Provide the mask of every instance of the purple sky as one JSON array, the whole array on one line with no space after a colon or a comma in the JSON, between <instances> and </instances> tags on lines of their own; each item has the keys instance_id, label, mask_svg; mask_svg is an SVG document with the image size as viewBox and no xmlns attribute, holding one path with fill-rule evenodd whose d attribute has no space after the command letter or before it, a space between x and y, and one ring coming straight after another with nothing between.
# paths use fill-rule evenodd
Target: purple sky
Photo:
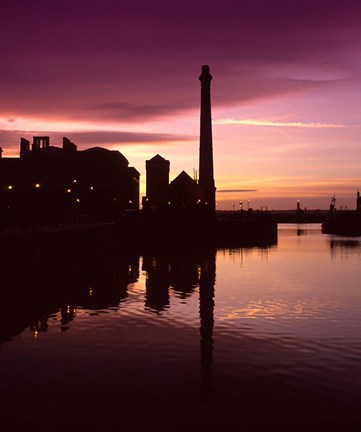
<instances>
[{"instance_id":1,"label":"purple sky","mask_svg":"<svg viewBox=\"0 0 361 432\"><path fill-rule=\"evenodd\" d=\"M254 207L293 208L298 200L309 208L327 208L332 195L336 194L338 204L353 207L357 189L361 187L360 107L361 85L361 2L348 0L278 0L215 0L200 1L78 0L11 0L0 5L0 142L5 156L17 156L20 136L28 138L38 134L50 135L52 144L60 145L62 136L66 136L82 148L96 145L119 149L140 172L143 184L145 179L145 160L158 153L171 161L171 179L184 169L191 175L198 162L199 110L200 86L198 79L202 64L209 64L212 76L212 107L216 182L218 190L241 191L218 193L219 208L231 208L231 203L250 200Z\"/></svg>"}]
</instances>

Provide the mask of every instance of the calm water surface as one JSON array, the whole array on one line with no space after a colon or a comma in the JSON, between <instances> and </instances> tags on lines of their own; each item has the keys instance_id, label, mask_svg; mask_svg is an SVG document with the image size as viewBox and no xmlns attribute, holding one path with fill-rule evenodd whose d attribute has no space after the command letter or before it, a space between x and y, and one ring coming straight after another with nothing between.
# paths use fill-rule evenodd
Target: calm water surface
<instances>
[{"instance_id":1,"label":"calm water surface","mask_svg":"<svg viewBox=\"0 0 361 432\"><path fill-rule=\"evenodd\" d=\"M246 431L271 430L304 431L360 431L361 357L361 238L350 239L320 234L320 224L295 225L279 225L278 243L264 247L212 250L194 250L124 255L104 258L104 262L92 263L85 269L66 271L65 266L44 276L41 272L19 277L2 288L0 362L1 420L13 430L21 430L34 426L39 430L107 430L140 431L153 429L199 431L215 429Z\"/></svg>"}]
</instances>

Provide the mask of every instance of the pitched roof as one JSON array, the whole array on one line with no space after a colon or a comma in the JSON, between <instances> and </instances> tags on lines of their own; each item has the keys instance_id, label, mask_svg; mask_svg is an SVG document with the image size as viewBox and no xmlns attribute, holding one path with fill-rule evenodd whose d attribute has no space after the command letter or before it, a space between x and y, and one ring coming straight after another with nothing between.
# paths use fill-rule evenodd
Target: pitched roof
<instances>
[{"instance_id":1,"label":"pitched roof","mask_svg":"<svg viewBox=\"0 0 361 432\"><path fill-rule=\"evenodd\" d=\"M203 198L203 191L200 185L194 180L183 170L169 185L170 195L179 195L186 196L190 199Z\"/></svg>"},{"instance_id":2,"label":"pitched roof","mask_svg":"<svg viewBox=\"0 0 361 432\"><path fill-rule=\"evenodd\" d=\"M157 162L164 162L162 163L166 162L168 163L170 162L158 154L154 156L154 157L147 161L148 162L152 162L150 163Z\"/></svg>"}]
</instances>

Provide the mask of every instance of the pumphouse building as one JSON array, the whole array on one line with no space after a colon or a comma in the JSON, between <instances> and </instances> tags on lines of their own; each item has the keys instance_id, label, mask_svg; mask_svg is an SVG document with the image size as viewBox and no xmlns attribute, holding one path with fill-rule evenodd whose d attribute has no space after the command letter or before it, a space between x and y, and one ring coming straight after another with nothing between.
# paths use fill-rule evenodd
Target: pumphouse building
<instances>
[{"instance_id":1,"label":"pumphouse building","mask_svg":"<svg viewBox=\"0 0 361 432\"><path fill-rule=\"evenodd\" d=\"M174 180L169 183L169 178L170 162L158 154L146 162L146 195L142 200L143 211L148 216L183 216L196 217L204 214L204 209L205 195L201 186L183 170Z\"/></svg>"},{"instance_id":2,"label":"pumphouse building","mask_svg":"<svg viewBox=\"0 0 361 432\"><path fill-rule=\"evenodd\" d=\"M211 108L210 84L212 79L208 65L203 65L201 74L199 78L201 85L200 128L199 163L199 179L194 179L188 175L185 171L182 171L173 181L169 183L169 174L170 162L158 154L151 159L146 161L146 196L142 198L142 203L144 212L150 215L162 215L200 217L214 217L216 213L216 203L215 198L216 190L214 176Z\"/></svg>"},{"instance_id":3,"label":"pumphouse building","mask_svg":"<svg viewBox=\"0 0 361 432\"><path fill-rule=\"evenodd\" d=\"M3 225L9 222L19 225L25 225L52 222L56 223L73 221L80 218L84 218L88 221L113 220L120 216L127 209L137 210L139 206L139 172L134 168L129 166L128 160L118 151L95 147L84 150L78 150L76 145L67 138L63 137L62 147L51 146L49 136L34 136L32 143L23 137L20 141L20 158L0 158L0 213Z\"/></svg>"}]
</instances>

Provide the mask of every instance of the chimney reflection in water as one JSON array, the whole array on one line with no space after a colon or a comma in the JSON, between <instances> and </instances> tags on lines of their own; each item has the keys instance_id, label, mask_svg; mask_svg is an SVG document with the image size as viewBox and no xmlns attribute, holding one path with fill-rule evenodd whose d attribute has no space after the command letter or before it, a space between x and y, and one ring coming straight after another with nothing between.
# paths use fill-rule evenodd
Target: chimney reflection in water
<instances>
[{"instance_id":1,"label":"chimney reflection in water","mask_svg":"<svg viewBox=\"0 0 361 432\"><path fill-rule=\"evenodd\" d=\"M201 362L201 393L204 398L207 399L211 398L212 394L211 381L213 357L213 337L214 315L214 290L216 275L216 250L209 250L201 257L199 271L199 296L200 326L200 340Z\"/></svg>"}]
</instances>

